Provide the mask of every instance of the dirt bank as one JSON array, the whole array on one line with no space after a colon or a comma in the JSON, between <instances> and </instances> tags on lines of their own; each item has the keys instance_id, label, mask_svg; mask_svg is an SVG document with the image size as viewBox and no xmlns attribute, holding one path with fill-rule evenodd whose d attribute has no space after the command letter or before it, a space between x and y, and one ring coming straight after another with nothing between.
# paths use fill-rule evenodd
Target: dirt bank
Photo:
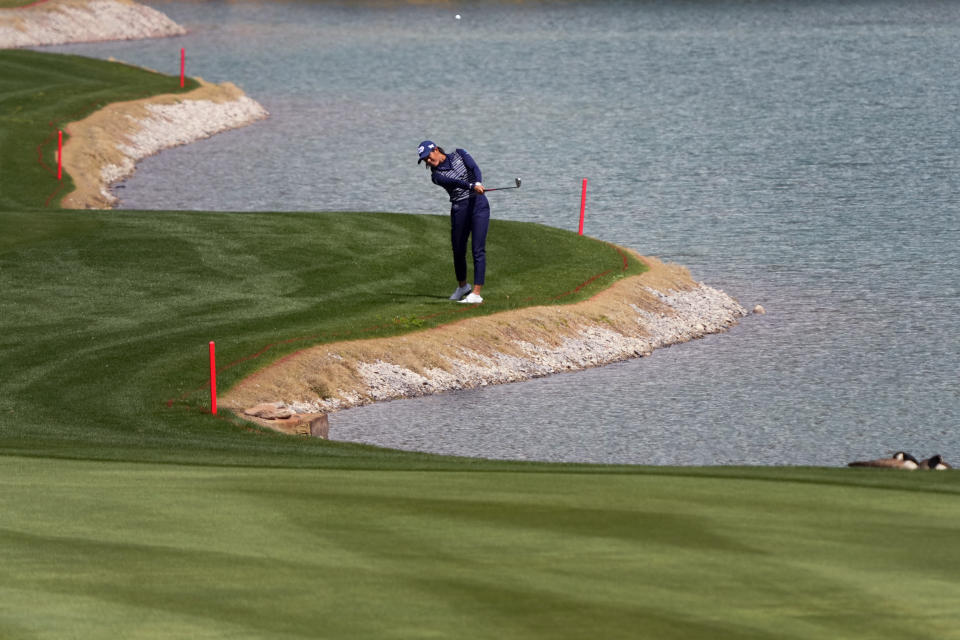
<instances>
[{"instance_id":1,"label":"dirt bank","mask_svg":"<svg viewBox=\"0 0 960 640\"><path fill-rule=\"evenodd\" d=\"M202 139L224 130L240 127L269 116L266 110L231 83L216 85L201 81L201 87L187 94L167 94L134 101L112 103L83 120L67 125L63 156L64 167L74 180L77 188L65 197L61 203L64 208L109 208L118 201L109 191L109 186L131 175L137 162L164 149Z\"/></svg>"},{"instance_id":2,"label":"dirt bank","mask_svg":"<svg viewBox=\"0 0 960 640\"><path fill-rule=\"evenodd\" d=\"M160 12L129 0L49 0L26 7L13 9L0 9L0 48L10 48L112 40L123 40L183 35L187 31Z\"/></svg>"},{"instance_id":3,"label":"dirt bank","mask_svg":"<svg viewBox=\"0 0 960 640\"><path fill-rule=\"evenodd\" d=\"M642 257L650 271L623 280L587 301L572 305L535 307L476 318L399 337L341 342L309 348L285 358L242 381L221 398L221 406L241 414L255 406L269 405L293 417L282 424L269 420L254 420L287 433L286 425L309 422L320 414L379 401L524 380L539 376L597 366L648 354L655 348L680 343L729 328L747 313L736 301L724 293L693 280L685 268Z\"/></svg>"}]
</instances>

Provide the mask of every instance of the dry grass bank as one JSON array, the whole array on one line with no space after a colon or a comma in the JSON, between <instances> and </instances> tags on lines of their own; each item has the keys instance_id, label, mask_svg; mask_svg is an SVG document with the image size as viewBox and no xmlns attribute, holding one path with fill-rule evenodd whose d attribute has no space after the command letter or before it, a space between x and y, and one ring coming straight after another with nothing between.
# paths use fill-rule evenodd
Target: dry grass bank
<instances>
[{"instance_id":1,"label":"dry grass bank","mask_svg":"<svg viewBox=\"0 0 960 640\"><path fill-rule=\"evenodd\" d=\"M210 136L220 131L245 125L267 116L266 110L231 83L213 84L197 79L202 86L186 94L166 94L138 100L110 104L80 121L69 124L65 129L68 136L63 152L63 166L74 180L77 188L62 200L62 207L79 209L88 208L100 209L109 208L117 201L107 188L133 173L137 161L167 148Z\"/></svg>"},{"instance_id":2,"label":"dry grass bank","mask_svg":"<svg viewBox=\"0 0 960 640\"><path fill-rule=\"evenodd\" d=\"M587 301L565 306L538 306L469 319L423 331L390 338L345 341L312 347L284 357L237 384L222 397L221 406L239 413L256 405L270 404L303 416L303 423L320 414L377 401L522 380L553 373L586 368L647 354L654 348L685 341L729 328L745 312L739 304L721 292L694 281L685 268L638 255L650 268L647 272L620 281ZM277 421L256 420L262 424L277 428Z\"/></svg>"}]
</instances>

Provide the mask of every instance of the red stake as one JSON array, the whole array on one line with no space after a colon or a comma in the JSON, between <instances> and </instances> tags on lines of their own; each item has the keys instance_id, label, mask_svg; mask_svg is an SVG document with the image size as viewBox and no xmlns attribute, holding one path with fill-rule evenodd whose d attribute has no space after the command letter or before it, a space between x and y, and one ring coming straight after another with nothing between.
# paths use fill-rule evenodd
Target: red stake
<instances>
[{"instance_id":1,"label":"red stake","mask_svg":"<svg viewBox=\"0 0 960 640\"><path fill-rule=\"evenodd\" d=\"M211 414L216 415L217 413L217 403L216 380L215 346L215 342L211 341L209 345L210 375Z\"/></svg>"},{"instance_id":2,"label":"red stake","mask_svg":"<svg viewBox=\"0 0 960 640\"><path fill-rule=\"evenodd\" d=\"M184 86L184 81L185 59L185 49L181 47L181 58L180 81L180 87L183 88Z\"/></svg>"},{"instance_id":3,"label":"red stake","mask_svg":"<svg viewBox=\"0 0 960 640\"><path fill-rule=\"evenodd\" d=\"M587 180L585 177L582 182L582 189L580 210L579 231L579 235L583 235L584 220L585 212L585 205L587 184Z\"/></svg>"},{"instance_id":4,"label":"red stake","mask_svg":"<svg viewBox=\"0 0 960 640\"><path fill-rule=\"evenodd\" d=\"M62 144L63 134L62 130L58 130L58 150L57 155L58 167L57 176L58 180L62 180Z\"/></svg>"}]
</instances>

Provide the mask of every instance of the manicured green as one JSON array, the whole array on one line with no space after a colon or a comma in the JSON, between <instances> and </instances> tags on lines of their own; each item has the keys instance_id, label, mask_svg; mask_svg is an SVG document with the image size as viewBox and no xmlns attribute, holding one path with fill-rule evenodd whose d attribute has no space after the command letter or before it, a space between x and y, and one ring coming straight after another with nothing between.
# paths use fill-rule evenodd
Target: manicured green
<instances>
[{"instance_id":1,"label":"manicured green","mask_svg":"<svg viewBox=\"0 0 960 640\"><path fill-rule=\"evenodd\" d=\"M23 454L152 461L170 460L225 464L314 465L324 458L354 456L357 448L262 434L209 416L207 344L216 341L220 385L221 390L287 352L339 339L390 335L529 304L548 304L577 300L642 267L631 258L625 271L622 255L612 246L567 232L530 224L493 221L488 246L490 265L486 302L476 307L452 303L446 298L455 286L449 254L449 222L446 217L393 214L295 213L223 214L219 212L0 212L0 226L8 230L0 247L0 289L6 293L0 316L0 345L4 361L0 383L7 391L0 400L0 449ZM593 276L605 273L578 291L574 290Z\"/></svg>"},{"instance_id":2,"label":"manicured green","mask_svg":"<svg viewBox=\"0 0 960 640\"><path fill-rule=\"evenodd\" d=\"M217 340L221 389L290 351L340 338L389 335L529 304L558 304L584 298L642 267L605 243L537 225L493 221L488 248L491 266L483 306L466 308L445 300L451 286L446 217L358 213L80 212L47 208L52 178L36 161L37 146L72 108L168 85L170 80L120 65L26 52L0 52L0 472L0 638L816 638L878 638L956 635L960 564L960 484L955 473L786 468L690 468L536 464L449 458L282 436L206 411L207 341Z\"/></svg>"},{"instance_id":3,"label":"manicured green","mask_svg":"<svg viewBox=\"0 0 960 640\"><path fill-rule=\"evenodd\" d=\"M947 474L804 469L636 470L620 473L290 470L62 461L4 458L0 484L0 549L0 637L9 638L625 638L882 638L955 636L960 585L958 486Z\"/></svg>"},{"instance_id":4,"label":"manicured green","mask_svg":"<svg viewBox=\"0 0 960 640\"><path fill-rule=\"evenodd\" d=\"M0 450L30 455L268 465L317 464L317 460L394 459L397 453L279 437L207 415L207 343L216 341L221 390L287 352L338 339L398 334L462 318L525 306L577 301L644 267L609 245L552 228L496 220L490 225L488 299L481 307L465 307L446 300L454 285L449 254L449 223L444 216L325 213L88 212L51 210L41 205L58 182L37 163L36 146L49 135L47 122L61 120L78 107L166 89L173 79L124 65L24 51L0 52L2 113L16 113L24 125L0 121L8 165L0 174L0 306L0 347L3 353ZM34 97L39 83L46 100Z\"/></svg>"},{"instance_id":5,"label":"manicured green","mask_svg":"<svg viewBox=\"0 0 960 640\"><path fill-rule=\"evenodd\" d=\"M179 79L130 66L85 57L57 55L26 50L0 50L0 209L35 209L57 204L58 199L73 189L72 181L67 175L62 186L57 183L57 130L70 122L80 120L110 102L137 99L160 93L177 93L191 90L199 86L194 79L188 79L183 90L179 89Z\"/></svg>"}]
</instances>

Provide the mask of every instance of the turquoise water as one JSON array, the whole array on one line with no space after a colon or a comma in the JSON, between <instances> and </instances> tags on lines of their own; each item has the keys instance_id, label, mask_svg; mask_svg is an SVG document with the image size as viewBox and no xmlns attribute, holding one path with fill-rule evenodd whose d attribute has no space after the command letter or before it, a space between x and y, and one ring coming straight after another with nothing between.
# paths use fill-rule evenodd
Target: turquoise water
<instances>
[{"instance_id":1,"label":"turquoise water","mask_svg":"<svg viewBox=\"0 0 960 640\"><path fill-rule=\"evenodd\" d=\"M523 179L522 189L490 195L494 217L576 229L581 178L589 178L586 232L689 267L696 278L728 292L749 308L760 302L769 314L748 317L732 331L622 364L518 384L367 407L333 415L331 435L389 446L493 457L665 464L835 464L904 449L922 457L937 453L960 465L960 339L960 161L960 4L948 2L790 2L604 2L403 4L154 2L155 6L192 31L184 38L46 48L120 59L178 75L180 46L187 50L188 74L238 84L272 112L271 120L147 159L118 193L126 207L238 210L369 210L445 213L446 201L413 157L420 139L467 148L482 166L488 187ZM496 255L491 256L485 295L496 296ZM451 274L437 274L439 292L451 288Z\"/></svg>"}]
</instances>

